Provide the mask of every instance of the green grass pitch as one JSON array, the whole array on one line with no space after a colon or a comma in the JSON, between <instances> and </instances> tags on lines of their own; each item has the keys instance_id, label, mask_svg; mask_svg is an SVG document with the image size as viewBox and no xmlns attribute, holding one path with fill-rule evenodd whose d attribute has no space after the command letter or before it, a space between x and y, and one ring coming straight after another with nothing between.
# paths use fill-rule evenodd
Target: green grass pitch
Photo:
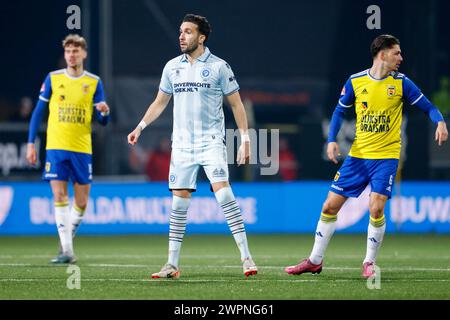
<instances>
[{"instance_id":1,"label":"green grass pitch","mask_svg":"<svg viewBox=\"0 0 450 320\"><path fill-rule=\"evenodd\" d=\"M380 289L368 289L366 281L360 277L362 260L365 253L366 235L345 235L336 233L327 251L323 270L320 275L304 274L300 276L289 276L282 271L286 265L294 264L309 254L313 243L313 235L248 235L250 248L259 269L258 275L247 279L243 276L238 250L231 235L186 235L181 254L181 277L176 280L150 280L151 273L159 270L167 256L167 236L161 235L135 236L79 236L74 243L81 275L80 289L67 289L67 266L51 266L47 261L54 256L57 250L57 237L0 237L0 299L182 299L269 299L274 300L283 299L450 299L450 235L386 235L377 263L381 269Z\"/></svg>"}]
</instances>

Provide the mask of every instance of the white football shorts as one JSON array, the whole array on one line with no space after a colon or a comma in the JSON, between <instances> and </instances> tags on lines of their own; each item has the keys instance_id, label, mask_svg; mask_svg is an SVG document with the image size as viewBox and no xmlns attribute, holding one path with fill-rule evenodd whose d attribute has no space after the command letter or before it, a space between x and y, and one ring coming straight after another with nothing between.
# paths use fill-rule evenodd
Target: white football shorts
<instances>
[{"instance_id":1,"label":"white football shorts","mask_svg":"<svg viewBox=\"0 0 450 320\"><path fill-rule=\"evenodd\" d=\"M196 190L196 186L198 170L202 166L211 184L218 182L228 181L229 177L227 158L227 153L225 144L212 144L201 148L188 148L172 149L169 177L169 189L187 189Z\"/></svg>"}]
</instances>

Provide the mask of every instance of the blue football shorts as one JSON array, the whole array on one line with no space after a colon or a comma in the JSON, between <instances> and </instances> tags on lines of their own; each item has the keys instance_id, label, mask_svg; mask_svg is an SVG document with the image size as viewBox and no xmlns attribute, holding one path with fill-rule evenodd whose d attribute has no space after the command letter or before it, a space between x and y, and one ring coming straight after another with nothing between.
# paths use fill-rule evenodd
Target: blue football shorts
<instances>
[{"instance_id":1,"label":"blue football shorts","mask_svg":"<svg viewBox=\"0 0 450 320\"><path fill-rule=\"evenodd\" d=\"M59 180L68 181L69 179L74 182L81 184L90 184L92 181L92 155L90 154L61 150L46 150L46 159L42 178L45 180Z\"/></svg>"},{"instance_id":2,"label":"blue football shorts","mask_svg":"<svg viewBox=\"0 0 450 320\"><path fill-rule=\"evenodd\" d=\"M390 199L398 165L399 159L365 159L347 156L341 167L337 172L331 185L330 191L348 197L358 197L370 182L371 191L374 192L385 195Z\"/></svg>"}]
</instances>

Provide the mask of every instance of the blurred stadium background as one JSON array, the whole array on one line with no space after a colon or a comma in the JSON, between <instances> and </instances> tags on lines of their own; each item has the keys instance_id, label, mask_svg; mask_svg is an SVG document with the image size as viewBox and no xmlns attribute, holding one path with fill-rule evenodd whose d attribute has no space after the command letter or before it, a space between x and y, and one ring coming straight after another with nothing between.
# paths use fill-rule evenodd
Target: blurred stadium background
<instances>
[{"instance_id":1,"label":"blurred stadium background","mask_svg":"<svg viewBox=\"0 0 450 320\"><path fill-rule=\"evenodd\" d=\"M152 205L132 202L130 197L144 197L163 213L170 195L165 184L168 157L167 149L172 123L172 114L170 106L150 129L145 131L138 147L130 148L126 142L126 136L136 125L155 95L165 61L179 54L177 39L180 21L187 11L206 15L214 28L208 45L212 51L229 62L238 78L252 129L280 129L280 169L276 175L260 175L261 165L250 165L244 168L230 165L231 180L236 186L236 194L248 202L249 230L265 232L308 232L312 230L330 179L338 168L325 159L324 148L329 122L342 86L348 76L368 67L370 63L369 45L375 36L382 33L391 33L400 38L404 55L401 71L410 76L448 117L450 113L449 89L450 61L449 20L446 15L450 6L448 1L377 1L381 11L381 30L368 30L367 25L369 1L286 1L279 5L267 0L219 3L196 0L190 2L145 0L133 1L72 1L18 2L3 3L1 13L2 55L4 74L0 88L0 170L4 211L10 210L8 220L4 212L0 234L43 233L53 232L50 222L33 229L33 214L46 208L50 216L50 189L39 183L45 154L45 122L40 131L40 162L38 167L30 169L25 160L25 147L30 114L37 100L40 85L49 71L65 67L60 44L66 34L79 32L88 39L89 53L86 68L102 77L106 87L107 100L112 109L113 122L104 129L94 124L94 183L92 209L97 215L115 206L124 215L137 205L142 216L135 221L145 222L146 215L154 211ZM406 196L390 203L405 217L391 220L391 230L449 231L450 157L450 143L438 149L433 139L434 127L427 116L409 106L405 106L402 169L398 176L404 183L397 183L396 196ZM341 148L346 152L353 138L354 116L350 114L340 133ZM70 4L81 7L81 30L69 30L65 25L71 13L65 13ZM137 222L122 232L165 232L152 222L140 227ZM297 211L288 200L294 194L304 199ZM225 106L227 128L236 128L229 108ZM273 200L276 194L287 202L265 204L264 193ZM212 199L206 185L200 185L197 195ZM19 223L11 225L17 215L24 215L30 229ZM98 232L93 214L91 230L87 224L80 232ZM291 222L299 212L307 219L293 227ZM284 225L271 224L275 212L279 212ZM207 226L194 231L214 232L220 230ZM402 230L399 221L417 224ZM361 226L348 231L364 231L366 221L362 220ZM224 221L218 211L215 221L222 226ZM17 196L26 194L28 201L17 201ZM120 223L120 218L110 220L111 225ZM12 200L10 207L5 203L9 196ZM199 216L205 206L198 205ZM207 181L201 172L199 181Z\"/></svg>"},{"instance_id":2,"label":"blurred stadium background","mask_svg":"<svg viewBox=\"0 0 450 320\"><path fill-rule=\"evenodd\" d=\"M19 0L3 3L0 13L1 56L3 73L0 89L0 235L57 235L52 215L50 187L39 180L44 162L45 122L40 131L40 162L38 168L29 168L25 156L29 117L37 99L40 86L49 71L65 67L60 42L68 33L78 33L87 38L89 49L86 69L101 76L105 85L107 100L112 110L112 122L105 128L93 126L94 160L94 180L89 207L80 234L167 234L171 197L165 181L160 182L167 141L171 133L172 115L170 106L143 135L137 147L129 148L125 136L135 127L155 95L164 63L179 54L177 38L180 21L186 13L198 13L207 17L213 28L208 47L231 65L239 82L252 129L280 129L280 172L276 175L260 175L261 165L230 166L230 177L250 233L313 233L331 179L338 167L325 160L324 148L330 119L342 87L348 76L371 66L369 47L374 37L385 32L400 38L404 60L400 71L410 76L430 99L436 103L448 120L450 115L450 18L450 2L446 0L408 1L354 1L350 0L294 1L187 1L167 0L107 1L69 0L33 2ZM428 233L450 233L450 142L438 149L434 140L434 124L416 108L404 105L405 128L401 171L394 196L386 208L388 233L420 233L424 238ZM200 174L201 183L189 212L188 233L229 234L226 222L209 189L205 174ZM360 199L350 202L340 220L339 232L365 234L368 222L367 190ZM82 15L81 30L67 30L66 21L70 15L65 10L71 5L80 6ZM366 25L368 7L374 4L381 8L381 29L369 30ZM347 150L353 137L353 115L349 115L339 135L341 147ZM235 128L234 118L226 105L224 109L228 128ZM435 241L449 242L448 236L443 235ZM9 237L2 237L0 242L15 242ZM157 150L164 154L155 160ZM160 249L165 253L165 245L163 241Z\"/></svg>"}]
</instances>

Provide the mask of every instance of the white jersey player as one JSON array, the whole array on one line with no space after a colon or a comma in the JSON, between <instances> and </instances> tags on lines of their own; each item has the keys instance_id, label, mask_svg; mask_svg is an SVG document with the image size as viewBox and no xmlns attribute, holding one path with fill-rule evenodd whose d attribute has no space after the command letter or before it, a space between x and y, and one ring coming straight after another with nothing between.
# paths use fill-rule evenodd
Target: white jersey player
<instances>
[{"instance_id":1,"label":"white jersey player","mask_svg":"<svg viewBox=\"0 0 450 320\"><path fill-rule=\"evenodd\" d=\"M179 278L179 254L185 231L188 211L192 192L196 190L196 181L199 168L203 167L211 184L214 193L225 214L229 227L240 251L245 276L257 274L257 268L252 259L248 246L245 229L241 212L228 181L227 152L226 154L224 117L222 105L224 95L232 108L234 117L241 134L241 145L238 151L237 165L248 163L250 155L250 144L246 113L239 94L239 86L229 65L223 60L213 55L205 45L211 30L210 26L206 18L198 15L188 14L184 18L180 27L179 43L183 54L169 61L164 68L158 93L154 102L150 105L141 122L128 136L128 142L132 145L136 144L143 129L157 118L166 107L172 96L174 97L172 151L169 177L169 189L173 192L172 211L170 216L169 253L168 261L159 272L152 274L152 278Z\"/></svg>"}]
</instances>

